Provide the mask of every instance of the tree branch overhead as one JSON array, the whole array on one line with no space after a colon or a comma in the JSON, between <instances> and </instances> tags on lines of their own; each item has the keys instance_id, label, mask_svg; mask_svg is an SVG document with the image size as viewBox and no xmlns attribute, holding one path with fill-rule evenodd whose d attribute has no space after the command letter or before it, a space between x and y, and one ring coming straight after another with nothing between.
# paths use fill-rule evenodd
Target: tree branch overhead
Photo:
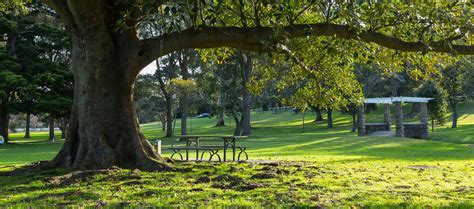
<instances>
[{"instance_id":1,"label":"tree branch overhead","mask_svg":"<svg viewBox=\"0 0 474 209\"><path fill-rule=\"evenodd\" d=\"M227 47L239 48L251 51L259 51L264 50L265 45L263 43L268 40L274 35L278 35L277 28L267 27L250 27L246 28L238 27L204 27L200 29L188 29L181 32L177 32L149 39L142 40L144 48L143 53L146 57L146 62L150 62L156 58L174 51L187 48L204 48ZM452 53L468 55L474 54L474 46L470 45L461 45L453 44L454 38L449 38L444 40L431 43L415 42L409 42L387 35L373 31L367 31L359 33L346 25L319 23L314 24L298 24L284 27L280 33L289 38L296 38L308 36L335 36L339 38L361 41L368 43L374 43L392 49L406 52L429 51L444 53Z\"/></svg>"}]
</instances>

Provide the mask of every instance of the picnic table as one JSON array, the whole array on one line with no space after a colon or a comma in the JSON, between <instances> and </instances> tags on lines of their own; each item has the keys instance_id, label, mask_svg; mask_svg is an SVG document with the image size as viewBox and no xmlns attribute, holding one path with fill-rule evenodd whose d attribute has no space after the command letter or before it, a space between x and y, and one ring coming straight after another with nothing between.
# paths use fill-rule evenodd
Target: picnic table
<instances>
[{"instance_id":1,"label":"picnic table","mask_svg":"<svg viewBox=\"0 0 474 209\"><path fill-rule=\"evenodd\" d=\"M240 154L244 153L248 157L245 151L246 148L241 146L237 147L236 144L236 140L248 138L247 136L234 136L212 135L180 135L179 138L186 140L186 147L179 147L174 149L182 149L186 150L186 160L189 160L189 150L196 150L196 160L200 159L199 158L199 151L202 150L204 151L201 156L201 160L203 155L207 150L211 154L210 161L214 155L218 156L220 161L220 157L217 153L220 147L223 149L223 162L227 161L227 150L232 149L233 156L232 159L234 162L236 158L236 148L240 148L239 158L240 160ZM201 138L217 138L223 140L223 146L202 146L200 142ZM173 150L175 153L181 150Z\"/></svg>"}]
</instances>

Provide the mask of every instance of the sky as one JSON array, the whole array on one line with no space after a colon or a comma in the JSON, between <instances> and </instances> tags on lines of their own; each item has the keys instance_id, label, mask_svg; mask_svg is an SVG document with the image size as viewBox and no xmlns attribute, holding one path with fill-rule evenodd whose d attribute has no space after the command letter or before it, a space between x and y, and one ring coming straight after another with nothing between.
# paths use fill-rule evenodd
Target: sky
<instances>
[{"instance_id":1,"label":"sky","mask_svg":"<svg viewBox=\"0 0 474 209\"><path fill-rule=\"evenodd\" d=\"M144 68L143 67L142 71L139 73L143 75L146 74L154 74L156 70L157 66L156 68L156 64L154 61L152 62Z\"/></svg>"}]
</instances>

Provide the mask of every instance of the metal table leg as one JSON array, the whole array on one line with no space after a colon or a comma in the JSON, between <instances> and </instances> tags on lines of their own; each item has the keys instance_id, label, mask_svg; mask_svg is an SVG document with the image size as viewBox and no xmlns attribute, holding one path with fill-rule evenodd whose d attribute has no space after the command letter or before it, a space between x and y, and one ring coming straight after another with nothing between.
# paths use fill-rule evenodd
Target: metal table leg
<instances>
[{"instance_id":1,"label":"metal table leg","mask_svg":"<svg viewBox=\"0 0 474 209\"><path fill-rule=\"evenodd\" d=\"M236 138L232 139L232 143L233 155L233 161L235 161L235 156L236 158L235 153L235 148L236 150L235 143L235 139Z\"/></svg>"}]
</instances>

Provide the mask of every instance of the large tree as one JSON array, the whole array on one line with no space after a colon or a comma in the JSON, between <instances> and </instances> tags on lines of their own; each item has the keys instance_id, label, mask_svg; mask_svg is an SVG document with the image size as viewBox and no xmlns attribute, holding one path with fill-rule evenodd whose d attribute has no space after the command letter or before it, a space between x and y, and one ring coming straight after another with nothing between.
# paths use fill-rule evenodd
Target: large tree
<instances>
[{"instance_id":1,"label":"large tree","mask_svg":"<svg viewBox=\"0 0 474 209\"><path fill-rule=\"evenodd\" d=\"M466 54L474 54L474 47L461 41L470 38L471 19L470 2L424 3L382 3L356 2L344 3L305 1L255 1L243 3L243 1L180 1L64 0L42 0L59 13L67 29L72 47L72 65L75 77L74 100L67 139L61 150L52 162L52 166L76 169L91 169L108 167L114 165L125 167L136 167L148 170L163 169L168 168L140 133L132 98L135 79L142 68L154 60L171 52L187 48L198 48L233 47L251 51L262 50L279 40L310 36L334 36L340 38L375 44L400 51L417 52L427 51ZM179 19L192 22L189 28L177 28L153 37L139 36L140 27L148 18L174 20Z\"/></svg>"},{"instance_id":2,"label":"large tree","mask_svg":"<svg viewBox=\"0 0 474 209\"><path fill-rule=\"evenodd\" d=\"M458 114L457 103L464 101L472 93L467 91L468 85L465 84L470 82L467 82L464 80L470 80L470 76L471 72L474 68L474 64L470 60L466 59L461 59L461 60L452 65L449 66L442 70L443 76L441 80L441 84L446 91L448 95L447 96L448 103L452 111L452 129L457 127Z\"/></svg>"},{"instance_id":3,"label":"large tree","mask_svg":"<svg viewBox=\"0 0 474 209\"><path fill-rule=\"evenodd\" d=\"M32 3L28 5L28 14L8 14L0 13L0 34L5 34L7 39L0 40L0 53L3 54L0 65L0 78L3 82L0 86L0 93L1 107L0 116L1 120L0 127L1 130L7 130L8 124L8 115L11 114L22 112L27 114L27 128L25 137L29 138L29 115L42 112L58 115L65 117L69 115L70 106L72 97L72 73L67 66L69 59L68 43L65 32L59 23L58 17L51 9L40 3ZM4 131L2 135L7 135L8 133Z\"/></svg>"}]
</instances>

